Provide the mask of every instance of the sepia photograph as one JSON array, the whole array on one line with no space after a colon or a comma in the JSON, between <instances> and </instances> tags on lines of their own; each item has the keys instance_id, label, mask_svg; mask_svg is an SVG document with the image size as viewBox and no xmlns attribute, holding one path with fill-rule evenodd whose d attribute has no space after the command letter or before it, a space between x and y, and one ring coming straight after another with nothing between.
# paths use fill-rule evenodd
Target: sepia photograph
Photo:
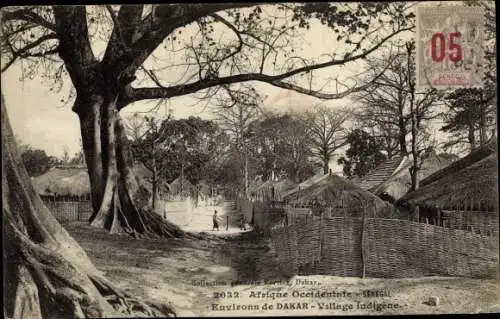
<instances>
[{"instance_id":1,"label":"sepia photograph","mask_svg":"<svg viewBox=\"0 0 500 319\"><path fill-rule=\"evenodd\" d=\"M499 206L497 116L496 3L491 0L458 1L308 2L238 2L169 4L47 5L5 6L0 8L3 267L3 317L13 319L224 317L468 314L500 313Z\"/></svg>"}]
</instances>

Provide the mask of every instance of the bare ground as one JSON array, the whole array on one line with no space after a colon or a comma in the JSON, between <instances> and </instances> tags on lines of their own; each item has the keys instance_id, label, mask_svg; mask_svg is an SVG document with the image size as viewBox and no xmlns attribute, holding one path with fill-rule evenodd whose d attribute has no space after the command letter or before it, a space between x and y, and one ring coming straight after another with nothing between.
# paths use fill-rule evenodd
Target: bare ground
<instances>
[{"instance_id":1,"label":"bare ground","mask_svg":"<svg viewBox=\"0 0 500 319\"><path fill-rule=\"evenodd\" d=\"M171 302L181 316L237 316L270 315L312 315L406 314L464 313L500 312L499 295L500 282L496 280L432 277L409 279L367 279L326 276L297 276L293 278L286 278L281 274L267 241L259 239L251 232L240 234L219 234L220 240L184 240L180 239L158 240L135 240L126 236L112 235L80 223L64 226L82 246L99 269L124 290L141 297L159 302ZM311 296L306 293L323 292L336 292L341 295L326 297ZM368 290L372 292L382 292L390 296L363 297L362 292ZM439 297L439 305L433 306L427 304L429 297ZM224 293L225 298L215 298L215 292ZM257 297L258 292L267 293L264 297ZM265 303L274 309L263 309ZM293 306L308 309L288 309ZM246 283L231 286L235 282ZM302 296L291 296L295 292Z\"/></svg>"}]
</instances>

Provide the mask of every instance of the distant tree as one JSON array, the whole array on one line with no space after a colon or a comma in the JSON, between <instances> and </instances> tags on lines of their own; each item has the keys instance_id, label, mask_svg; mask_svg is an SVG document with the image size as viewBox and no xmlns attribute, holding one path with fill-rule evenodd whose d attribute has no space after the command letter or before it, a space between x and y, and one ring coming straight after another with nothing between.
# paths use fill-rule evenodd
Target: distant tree
<instances>
[{"instance_id":1,"label":"distant tree","mask_svg":"<svg viewBox=\"0 0 500 319\"><path fill-rule=\"evenodd\" d=\"M181 175L196 185L201 179L212 183L216 178L217 172L213 172L220 167L220 158L227 147L227 137L214 121L206 120L192 116L186 119L173 119L169 116L163 120L150 116L144 116L141 121L136 113L126 123L133 157L135 161L142 163L152 174L152 181L153 209L156 202L160 179L170 182Z\"/></svg>"},{"instance_id":2,"label":"distant tree","mask_svg":"<svg viewBox=\"0 0 500 319\"><path fill-rule=\"evenodd\" d=\"M166 125L162 125L161 120L152 116L140 116L137 112L135 114L127 118L125 126L128 134L131 138L130 147L132 157L134 162L136 161L142 163L152 174L151 182L152 206L153 210L156 206L159 184L159 177L163 169L166 169L165 160L165 154L166 150L164 146L160 147L161 142L166 138ZM170 116L163 122L168 123Z\"/></svg>"},{"instance_id":3,"label":"distant tree","mask_svg":"<svg viewBox=\"0 0 500 319\"><path fill-rule=\"evenodd\" d=\"M251 130L255 132L252 144L254 149L253 153L259 165L260 169L259 175L265 180L280 177L286 177L295 181L300 181L305 177L309 177L314 171L316 167L311 147L312 143L309 124L308 122L301 120L303 115L295 114L283 114L267 113L263 119L256 121L252 124Z\"/></svg>"},{"instance_id":4,"label":"distant tree","mask_svg":"<svg viewBox=\"0 0 500 319\"><path fill-rule=\"evenodd\" d=\"M21 156L24 165L29 175L30 176L35 177L43 174L46 172L55 164L53 159L49 156L48 156L44 150L34 149L29 148L22 153Z\"/></svg>"},{"instance_id":5,"label":"distant tree","mask_svg":"<svg viewBox=\"0 0 500 319\"><path fill-rule=\"evenodd\" d=\"M368 110L367 105L363 105L362 109L355 111L354 117L355 121L361 125L367 130L368 130L371 136L378 138L382 141L383 149L388 159L400 153L401 143L399 139L400 131L394 121L388 117L385 119L379 115L385 114L384 106L374 105L370 105Z\"/></svg>"},{"instance_id":6,"label":"distant tree","mask_svg":"<svg viewBox=\"0 0 500 319\"><path fill-rule=\"evenodd\" d=\"M371 135L363 129L353 129L347 136L347 142L349 146L346 152L346 156L339 159L337 163L343 165L343 173L348 177L352 177L356 176L361 177L367 174L372 169L384 161L387 157L383 152L383 141L379 138Z\"/></svg>"},{"instance_id":7,"label":"distant tree","mask_svg":"<svg viewBox=\"0 0 500 319\"><path fill-rule=\"evenodd\" d=\"M69 164L70 157L69 152L69 150L67 146L66 145L63 149L63 154L61 159L63 164Z\"/></svg>"},{"instance_id":8,"label":"distant tree","mask_svg":"<svg viewBox=\"0 0 500 319\"><path fill-rule=\"evenodd\" d=\"M496 106L494 103L496 93L493 86L488 89L480 89L476 88L466 89L458 89L446 96L446 102L447 110L443 113L444 125L441 130L452 134L452 138L445 146L451 146L457 144L468 144L470 151L482 145L490 138L496 125Z\"/></svg>"},{"instance_id":9,"label":"distant tree","mask_svg":"<svg viewBox=\"0 0 500 319\"><path fill-rule=\"evenodd\" d=\"M191 116L186 119L176 119L161 123L164 130L164 135L161 140L160 148L164 149L163 160L165 167L161 176L171 181L181 175L188 179L192 183L196 184L200 181L206 179L210 174L207 170L212 161L217 161L214 157L220 156L219 142L223 142L224 138L220 129L216 122L209 120L205 120L198 117Z\"/></svg>"},{"instance_id":10,"label":"distant tree","mask_svg":"<svg viewBox=\"0 0 500 319\"><path fill-rule=\"evenodd\" d=\"M329 174L329 164L337 150L347 144L345 128L345 124L352 114L353 113L345 109L335 109L322 106L317 106L313 111L309 113L306 119L309 128L311 140L311 146L313 154L323 165L323 174Z\"/></svg>"},{"instance_id":11,"label":"distant tree","mask_svg":"<svg viewBox=\"0 0 500 319\"><path fill-rule=\"evenodd\" d=\"M82 150L81 150L77 152L73 155L73 157L69 159L68 163L70 164L77 165L84 165L85 163L85 159L84 154Z\"/></svg>"},{"instance_id":12,"label":"distant tree","mask_svg":"<svg viewBox=\"0 0 500 319\"><path fill-rule=\"evenodd\" d=\"M250 142L255 131L249 129L252 124L259 116L261 112L262 97L250 85L243 85L241 89L237 92L228 90L230 97L219 101L220 108L216 112L217 120L221 127L228 133L232 140L234 150L239 158L241 174L241 182L239 188L242 194L248 197L250 175L249 171L250 161Z\"/></svg>"},{"instance_id":13,"label":"distant tree","mask_svg":"<svg viewBox=\"0 0 500 319\"><path fill-rule=\"evenodd\" d=\"M231 140L228 134L214 122L215 130L211 131L211 134L207 135L205 139L205 147L200 149L202 151L209 154L208 160L204 162L198 180L202 180L211 186L216 187L220 186L224 187L228 185L228 181L231 181L225 175L223 169L229 160L234 160L231 155L233 153L231 150ZM237 185L233 185L232 189L235 189ZM234 178L231 182L235 181Z\"/></svg>"},{"instance_id":14,"label":"distant tree","mask_svg":"<svg viewBox=\"0 0 500 319\"><path fill-rule=\"evenodd\" d=\"M251 142L252 150L252 156L255 160L258 168L255 174L261 176L262 180L274 180L279 176L286 175L285 161L284 154L286 150L285 135L285 128L287 124L283 123L286 121L285 117L269 112L251 123L249 130L255 133Z\"/></svg>"},{"instance_id":15,"label":"distant tree","mask_svg":"<svg viewBox=\"0 0 500 319\"><path fill-rule=\"evenodd\" d=\"M381 76L371 85L361 92L357 96L362 105L359 115L364 126L372 125L385 142L388 152L393 141L390 135L396 133L399 153L403 157L411 154L413 163L410 169L413 190L418 188L418 173L422 164L421 156L434 142L429 137L429 123L438 117L436 110L437 104L442 103L443 93L433 89L416 90L414 73L415 65L415 42L409 41L403 45L397 46L395 51L386 52L382 58L368 58L368 64L376 74L383 71ZM387 60L390 61L389 67L385 67ZM393 155L391 150L389 155Z\"/></svg>"},{"instance_id":16,"label":"distant tree","mask_svg":"<svg viewBox=\"0 0 500 319\"><path fill-rule=\"evenodd\" d=\"M443 146L450 147L456 145L468 145L469 151L486 143L489 138L496 134L497 99L496 84L496 62L497 58L496 51L496 11L494 2L479 0L473 1L468 1L466 5L477 5L482 6L485 10L485 40L486 44L484 69L485 75L482 88L464 88L455 90L447 95L445 99L447 108L443 113L444 125L441 130L452 134L452 139Z\"/></svg>"}]
</instances>

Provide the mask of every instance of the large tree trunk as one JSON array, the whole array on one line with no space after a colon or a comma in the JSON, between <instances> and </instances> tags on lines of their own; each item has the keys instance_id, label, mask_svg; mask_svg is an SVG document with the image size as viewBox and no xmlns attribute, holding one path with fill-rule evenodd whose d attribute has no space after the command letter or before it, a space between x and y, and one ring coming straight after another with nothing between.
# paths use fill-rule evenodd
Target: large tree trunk
<instances>
[{"instance_id":1,"label":"large tree trunk","mask_svg":"<svg viewBox=\"0 0 500 319\"><path fill-rule=\"evenodd\" d=\"M94 266L84 251L70 235L66 232L52 215L35 191L14 143L14 137L7 117L2 94L1 117L2 147L2 201L4 232L4 315L10 318L53 318L116 317L121 313L134 316L142 315L159 316L172 314L166 307L159 311L158 307L145 304L117 290Z\"/></svg>"},{"instance_id":2,"label":"large tree trunk","mask_svg":"<svg viewBox=\"0 0 500 319\"><path fill-rule=\"evenodd\" d=\"M175 237L192 236L183 231L177 226L166 221L159 215L147 208L149 193L146 188L140 185L131 168L132 163L129 157L128 142L117 109L117 95L110 92L108 96L94 95L87 99L78 96L74 109L80 117L82 141L90 179L92 203L94 212L90 219L91 226L104 228L113 233L128 233L135 236L158 237Z\"/></svg>"},{"instance_id":3,"label":"large tree trunk","mask_svg":"<svg viewBox=\"0 0 500 319\"><path fill-rule=\"evenodd\" d=\"M323 154L322 163L323 161L323 173L326 174L324 175L329 174L329 167L330 157L325 151L325 154Z\"/></svg>"},{"instance_id":4,"label":"large tree trunk","mask_svg":"<svg viewBox=\"0 0 500 319\"><path fill-rule=\"evenodd\" d=\"M407 42L407 56L408 78L408 82L410 97L409 103L410 105L411 136L411 142L412 164L410 168L411 182L411 191L416 191L419 187L419 179L420 161L418 152L417 147L417 139L419 131L418 125L419 125L417 117L418 110L415 106L415 84L412 73L412 67L411 58L414 45L412 42Z\"/></svg>"}]
</instances>

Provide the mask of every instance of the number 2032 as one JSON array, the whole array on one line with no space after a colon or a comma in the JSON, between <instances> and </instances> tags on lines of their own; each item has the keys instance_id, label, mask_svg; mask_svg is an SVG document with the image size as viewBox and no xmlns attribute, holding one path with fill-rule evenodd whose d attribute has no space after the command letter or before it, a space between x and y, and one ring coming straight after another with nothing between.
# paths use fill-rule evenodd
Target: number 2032
<instances>
[{"instance_id":1,"label":"number 2032","mask_svg":"<svg viewBox=\"0 0 500 319\"><path fill-rule=\"evenodd\" d=\"M239 293L237 292L214 292L213 294L213 298L239 298Z\"/></svg>"},{"instance_id":2,"label":"number 2032","mask_svg":"<svg viewBox=\"0 0 500 319\"><path fill-rule=\"evenodd\" d=\"M431 41L431 56L434 62L442 62L446 57L446 43L448 42L448 47L449 51L448 58L453 62L457 62L462 60L462 49L460 45L455 42L461 36L460 32L453 32L449 34L448 41L443 33L437 32L432 36Z\"/></svg>"}]
</instances>

